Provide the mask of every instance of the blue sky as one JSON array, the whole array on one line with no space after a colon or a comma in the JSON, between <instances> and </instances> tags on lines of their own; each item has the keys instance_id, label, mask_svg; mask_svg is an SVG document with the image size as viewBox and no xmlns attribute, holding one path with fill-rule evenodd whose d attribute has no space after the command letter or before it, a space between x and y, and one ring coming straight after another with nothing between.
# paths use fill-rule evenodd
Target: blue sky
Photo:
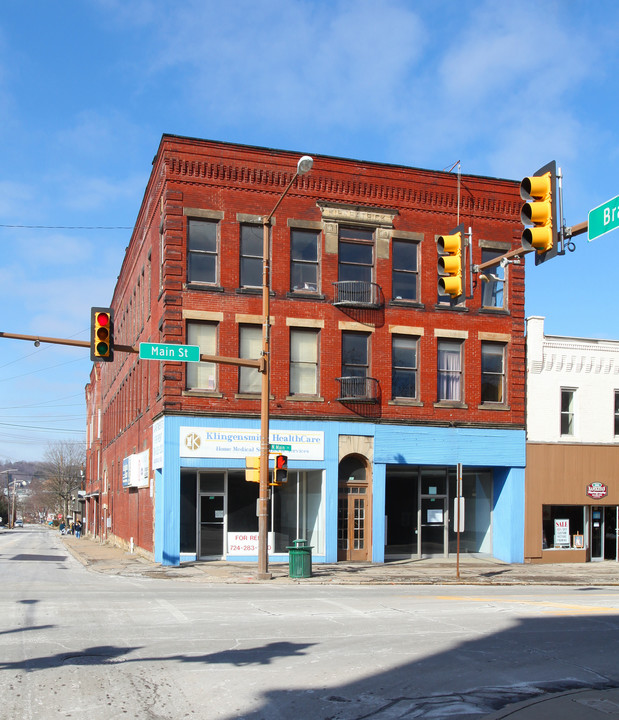
<instances>
[{"instance_id":1,"label":"blue sky","mask_svg":"<svg viewBox=\"0 0 619 720\"><path fill-rule=\"evenodd\" d=\"M442 170L460 161L463 173L521 179L554 158L564 173L564 217L569 226L587 219L587 211L618 194L619 3L603 0L526 1L398 0L181 0L3 0L0 9L0 309L0 331L88 340L90 307L108 304L137 212L161 134L167 133ZM85 439L84 389L91 368L86 350L0 339L0 460L39 460L50 442ZM588 243L585 236L576 237L576 251L537 267L527 258L526 312L545 316L547 333L619 339L615 289L599 270L619 265L619 231Z\"/></svg>"}]
</instances>

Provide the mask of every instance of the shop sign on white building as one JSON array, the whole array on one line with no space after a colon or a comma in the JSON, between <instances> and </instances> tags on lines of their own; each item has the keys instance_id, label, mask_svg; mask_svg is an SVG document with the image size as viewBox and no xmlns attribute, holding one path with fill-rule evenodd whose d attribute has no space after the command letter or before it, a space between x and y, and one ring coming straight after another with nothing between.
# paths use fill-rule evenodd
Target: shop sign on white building
<instances>
[{"instance_id":1,"label":"shop sign on white building","mask_svg":"<svg viewBox=\"0 0 619 720\"><path fill-rule=\"evenodd\" d=\"M187 458L234 458L239 459L260 454L260 430L222 428L218 429L199 427L180 427L180 456ZM270 444L291 446L286 454L290 460L324 460L324 431L292 431L272 430L269 435Z\"/></svg>"}]
</instances>

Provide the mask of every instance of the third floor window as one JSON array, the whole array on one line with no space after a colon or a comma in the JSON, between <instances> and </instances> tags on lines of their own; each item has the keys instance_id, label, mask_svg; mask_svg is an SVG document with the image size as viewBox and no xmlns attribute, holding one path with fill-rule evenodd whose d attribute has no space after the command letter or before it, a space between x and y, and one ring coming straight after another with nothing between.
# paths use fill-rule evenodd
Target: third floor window
<instances>
[{"instance_id":1,"label":"third floor window","mask_svg":"<svg viewBox=\"0 0 619 720\"><path fill-rule=\"evenodd\" d=\"M488 278L487 282L482 282L482 307L487 308L504 308L505 269L498 264L488 268L483 271L484 276ZM503 255L505 251L486 249L482 249L482 263L485 263Z\"/></svg>"},{"instance_id":2,"label":"third floor window","mask_svg":"<svg viewBox=\"0 0 619 720\"><path fill-rule=\"evenodd\" d=\"M245 224L240 225L240 287L261 287L263 280L263 228L261 225Z\"/></svg>"},{"instance_id":3,"label":"third floor window","mask_svg":"<svg viewBox=\"0 0 619 720\"><path fill-rule=\"evenodd\" d=\"M215 284L218 279L218 223L213 221L188 219L187 259L187 278L188 282Z\"/></svg>"},{"instance_id":4,"label":"third floor window","mask_svg":"<svg viewBox=\"0 0 619 720\"><path fill-rule=\"evenodd\" d=\"M372 283L374 258L373 231L353 228L339 228L339 257L338 280L342 282L351 281Z\"/></svg>"},{"instance_id":5,"label":"third floor window","mask_svg":"<svg viewBox=\"0 0 619 720\"><path fill-rule=\"evenodd\" d=\"M319 244L320 234L316 231L296 229L291 229L291 291L298 291L317 292L319 288Z\"/></svg>"},{"instance_id":6,"label":"third floor window","mask_svg":"<svg viewBox=\"0 0 619 720\"><path fill-rule=\"evenodd\" d=\"M392 240L392 295L393 299L402 300L411 300L413 301L418 299L418 243L396 239Z\"/></svg>"}]
</instances>

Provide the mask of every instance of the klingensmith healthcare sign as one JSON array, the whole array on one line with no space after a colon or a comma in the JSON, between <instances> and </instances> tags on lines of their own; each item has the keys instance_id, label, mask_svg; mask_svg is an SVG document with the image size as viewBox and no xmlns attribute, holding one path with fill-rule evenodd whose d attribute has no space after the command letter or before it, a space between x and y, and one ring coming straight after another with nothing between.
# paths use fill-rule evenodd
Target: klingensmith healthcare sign
<instances>
[{"instance_id":1,"label":"klingensmith healthcare sign","mask_svg":"<svg viewBox=\"0 0 619 720\"><path fill-rule=\"evenodd\" d=\"M248 429L218 429L199 427L180 427L180 456L187 458L242 458L260 455L260 431ZM320 431L301 432L276 430L269 433L270 444L279 444L290 445L290 450L285 453L290 460L324 460L324 432Z\"/></svg>"}]
</instances>

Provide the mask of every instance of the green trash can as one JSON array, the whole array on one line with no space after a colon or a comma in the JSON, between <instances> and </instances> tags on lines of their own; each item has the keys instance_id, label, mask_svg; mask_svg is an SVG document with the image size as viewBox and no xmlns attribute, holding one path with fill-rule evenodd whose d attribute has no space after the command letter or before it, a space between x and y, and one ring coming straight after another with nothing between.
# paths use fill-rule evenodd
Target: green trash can
<instances>
[{"instance_id":1,"label":"green trash can","mask_svg":"<svg viewBox=\"0 0 619 720\"><path fill-rule=\"evenodd\" d=\"M312 574L312 546L307 545L305 539L298 539L293 541L293 546L286 546L289 553L289 578L309 578Z\"/></svg>"}]
</instances>

